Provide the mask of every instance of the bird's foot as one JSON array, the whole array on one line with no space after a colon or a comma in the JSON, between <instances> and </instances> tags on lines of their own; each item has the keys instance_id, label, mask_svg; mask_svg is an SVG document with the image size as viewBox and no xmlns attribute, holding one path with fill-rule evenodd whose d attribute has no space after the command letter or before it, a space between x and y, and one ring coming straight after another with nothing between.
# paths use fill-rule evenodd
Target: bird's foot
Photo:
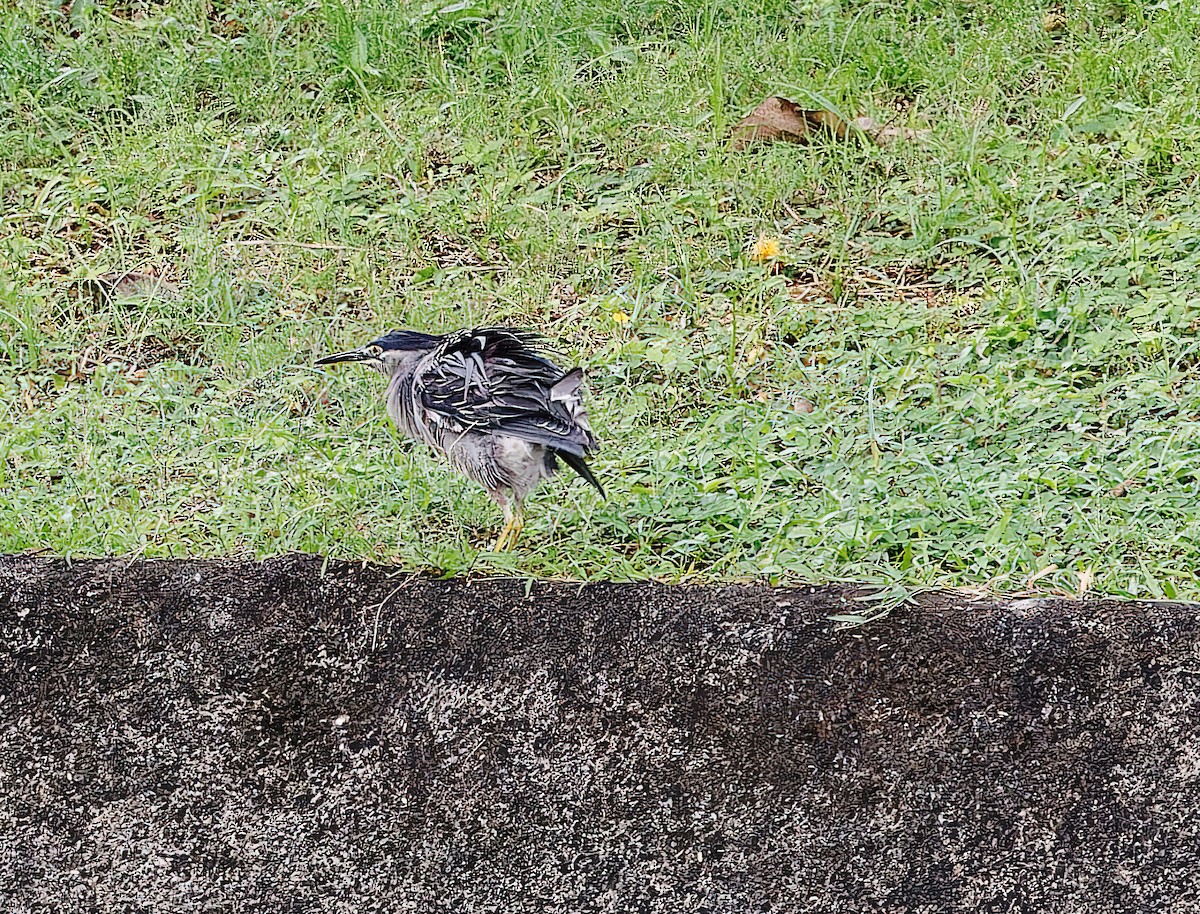
<instances>
[{"instance_id":1,"label":"bird's foot","mask_svg":"<svg viewBox=\"0 0 1200 914\"><path fill-rule=\"evenodd\" d=\"M492 550L494 552L501 552L506 550L506 545L510 534L511 526L511 522L506 522L497 538Z\"/></svg>"},{"instance_id":2,"label":"bird's foot","mask_svg":"<svg viewBox=\"0 0 1200 914\"><path fill-rule=\"evenodd\" d=\"M515 516L508 520L501 531L493 548L494 552L503 552L510 551L514 547L523 527L523 518Z\"/></svg>"}]
</instances>

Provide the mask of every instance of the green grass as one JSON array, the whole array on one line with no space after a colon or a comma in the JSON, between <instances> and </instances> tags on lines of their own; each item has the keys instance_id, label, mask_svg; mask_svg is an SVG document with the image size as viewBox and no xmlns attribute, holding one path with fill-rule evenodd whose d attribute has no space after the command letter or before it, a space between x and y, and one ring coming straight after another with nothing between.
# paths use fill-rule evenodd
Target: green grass
<instances>
[{"instance_id":1,"label":"green grass","mask_svg":"<svg viewBox=\"0 0 1200 914\"><path fill-rule=\"evenodd\" d=\"M395 561L406 567L592 578L870 580L898 589L937 585L1200 598L1200 55L1200 20L1184 0L1074 4L1056 29L1053 6L1019 0L832 2L645 0L156 3L18 2L0 17L0 553L41 549L72 555L264 555L295 550ZM607 503L567 476L538 490L519 551L503 557L485 551L499 516L480 490L398 439L383 414L377 377L311 368L314 357L400 324L434 331L498 320L534 325L560 339L565 359L588 366ZM729 127L768 93L932 132L926 140L731 149ZM156 271L179 284L179 296L93 298L85 280L127 269ZM781 237L784 257L775 268L751 262L746 245L761 232Z\"/></svg>"}]
</instances>

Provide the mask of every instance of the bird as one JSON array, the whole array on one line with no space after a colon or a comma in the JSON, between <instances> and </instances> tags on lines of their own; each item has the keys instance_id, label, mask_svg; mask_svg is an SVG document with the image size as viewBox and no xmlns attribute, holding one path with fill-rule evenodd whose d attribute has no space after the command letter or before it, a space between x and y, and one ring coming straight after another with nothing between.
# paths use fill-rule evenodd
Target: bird
<instances>
[{"instance_id":1,"label":"bird","mask_svg":"<svg viewBox=\"0 0 1200 914\"><path fill-rule=\"evenodd\" d=\"M502 552L513 549L524 526L524 501L541 481L557 473L559 459L604 496L604 490L585 459L599 447L583 401L584 372L579 366L565 371L549 359L545 337L531 330L502 326L469 328L439 335L410 330L391 330L359 348L318 358L315 367L352 362L370 367L386 378L386 411L405 437L427 444L450 465L482 486L503 513L504 523L493 548Z\"/></svg>"}]
</instances>

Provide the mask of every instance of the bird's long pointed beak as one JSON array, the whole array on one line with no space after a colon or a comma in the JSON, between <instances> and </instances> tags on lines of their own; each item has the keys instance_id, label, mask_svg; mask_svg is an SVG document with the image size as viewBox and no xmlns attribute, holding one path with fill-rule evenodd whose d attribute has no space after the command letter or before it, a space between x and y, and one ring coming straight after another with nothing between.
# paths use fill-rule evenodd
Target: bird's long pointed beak
<instances>
[{"instance_id":1,"label":"bird's long pointed beak","mask_svg":"<svg viewBox=\"0 0 1200 914\"><path fill-rule=\"evenodd\" d=\"M314 362L314 366L323 366L346 362L363 361L369 360L370 357L364 350L359 349L326 356L319 359Z\"/></svg>"}]
</instances>

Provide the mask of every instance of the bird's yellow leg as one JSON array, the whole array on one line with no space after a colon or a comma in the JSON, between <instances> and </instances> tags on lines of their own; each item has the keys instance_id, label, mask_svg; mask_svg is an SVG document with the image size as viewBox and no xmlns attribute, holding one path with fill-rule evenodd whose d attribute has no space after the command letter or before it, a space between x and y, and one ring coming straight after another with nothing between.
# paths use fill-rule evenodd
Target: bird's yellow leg
<instances>
[{"instance_id":1,"label":"bird's yellow leg","mask_svg":"<svg viewBox=\"0 0 1200 914\"><path fill-rule=\"evenodd\" d=\"M515 547L518 538L523 529L524 523L523 511L518 509L513 515L510 525L510 534L505 549L510 550Z\"/></svg>"},{"instance_id":2,"label":"bird's yellow leg","mask_svg":"<svg viewBox=\"0 0 1200 914\"><path fill-rule=\"evenodd\" d=\"M504 501L501 505L504 515L505 523L499 535L493 548L495 552L507 551L511 547L512 543L515 539L513 532L515 517L508 503Z\"/></svg>"}]
</instances>

